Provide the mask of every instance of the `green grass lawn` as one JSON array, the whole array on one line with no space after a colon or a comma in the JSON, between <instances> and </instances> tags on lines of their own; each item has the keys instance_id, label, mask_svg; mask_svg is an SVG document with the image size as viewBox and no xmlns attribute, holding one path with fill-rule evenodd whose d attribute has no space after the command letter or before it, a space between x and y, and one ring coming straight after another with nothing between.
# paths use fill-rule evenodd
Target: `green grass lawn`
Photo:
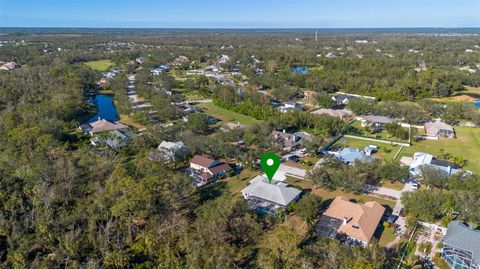
<instances>
[{"instance_id":1,"label":"green grass lawn","mask_svg":"<svg viewBox=\"0 0 480 269\"><path fill-rule=\"evenodd\" d=\"M187 101L191 101L198 100L207 99L198 91L193 91L195 90L190 91L185 89L174 89L174 91L180 93Z\"/></svg>"},{"instance_id":2,"label":"green grass lawn","mask_svg":"<svg viewBox=\"0 0 480 269\"><path fill-rule=\"evenodd\" d=\"M405 147L399 155L398 160L403 156L412 157L415 152L423 152L435 155L440 154L440 150L443 149L447 152L455 156L462 156L467 160L467 164L464 168L475 173L480 173L480 128L467 127L461 126L454 127L456 132L457 138L451 139L429 140L423 140L413 143L412 147Z\"/></svg>"},{"instance_id":3,"label":"green grass lawn","mask_svg":"<svg viewBox=\"0 0 480 269\"><path fill-rule=\"evenodd\" d=\"M225 179L219 180L206 186L199 189L200 194L203 199L212 199L220 196L225 195L234 199L240 199L242 196L240 191L248 185L249 181L259 174L259 172L251 170L245 169L239 174Z\"/></svg>"},{"instance_id":4,"label":"green grass lawn","mask_svg":"<svg viewBox=\"0 0 480 269\"><path fill-rule=\"evenodd\" d=\"M406 140L400 139L392 136L385 130L373 134L366 131L365 132L365 128L361 126L361 122L359 121L355 121L351 126L355 128L355 131L352 131L346 134L360 136L370 138L399 142L402 142L407 143L408 139Z\"/></svg>"},{"instance_id":5,"label":"green grass lawn","mask_svg":"<svg viewBox=\"0 0 480 269\"><path fill-rule=\"evenodd\" d=\"M392 145L370 141L367 141L353 138L349 138L343 137L332 146L334 147L343 148L348 147L355 148L359 150L363 150L366 146L371 145L378 145L378 152L374 156L388 160L392 160L395 155L401 146L396 145ZM399 159L399 157L396 158Z\"/></svg>"},{"instance_id":6,"label":"green grass lawn","mask_svg":"<svg viewBox=\"0 0 480 269\"><path fill-rule=\"evenodd\" d=\"M223 121L219 124L224 124L228 122L232 122L236 123L239 122L242 124L248 125L252 125L258 122L260 122L259 121L251 117L244 115L231 111L221 108L217 106L212 103L200 103L202 104L198 104L198 106L206 109L207 114L208 114L221 120Z\"/></svg>"},{"instance_id":7,"label":"green grass lawn","mask_svg":"<svg viewBox=\"0 0 480 269\"><path fill-rule=\"evenodd\" d=\"M388 243L394 240L396 237L394 231L395 233L395 228L393 227L394 226L385 228L383 226L378 228L374 236L379 239L378 244L379 242L379 246L385 247L387 243ZM383 223L379 224L382 225L382 224Z\"/></svg>"},{"instance_id":8,"label":"green grass lawn","mask_svg":"<svg viewBox=\"0 0 480 269\"><path fill-rule=\"evenodd\" d=\"M401 182L394 182L386 181L388 182L383 182L381 185L381 187L397 190L402 190L405 184Z\"/></svg>"},{"instance_id":9,"label":"green grass lawn","mask_svg":"<svg viewBox=\"0 0 480 269\"><path fill-rule=\"evenodd\" d=\"M89 67L98 71L101 72L107 71L113 64L113 63L111 60L107 59L103 60L91 61L85 62L85 65L89 66Z\"/></svg>"}]
</instances>

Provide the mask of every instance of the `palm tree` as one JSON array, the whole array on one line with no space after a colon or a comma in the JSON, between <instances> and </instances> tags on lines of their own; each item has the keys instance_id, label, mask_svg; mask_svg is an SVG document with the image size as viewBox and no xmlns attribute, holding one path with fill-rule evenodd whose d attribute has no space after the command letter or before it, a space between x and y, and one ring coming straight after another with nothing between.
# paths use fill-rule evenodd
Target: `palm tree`
<instances>
[{"instance_id":1,"label":"palm tree","mask_svg":"<svg viewBox=\"0 0 480 269\"><path fill-rule=\"evenodd\" d=\"M400 261L401 265L402 264L401 268L404 269L418 269L423 268L423 263L421 259L418 256L414 255L410 255L406 257L405 258L405 259Z\"/></svg>"}]
</instances>

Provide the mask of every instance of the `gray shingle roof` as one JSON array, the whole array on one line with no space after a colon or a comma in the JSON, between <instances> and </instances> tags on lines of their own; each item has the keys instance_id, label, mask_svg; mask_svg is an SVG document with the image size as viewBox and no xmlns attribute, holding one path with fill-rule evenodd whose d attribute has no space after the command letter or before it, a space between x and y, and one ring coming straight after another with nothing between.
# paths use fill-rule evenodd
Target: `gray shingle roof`
<instances>
[{"instance_id":1,"label":"gray shingle roof","mask_svg":"<svg viewBox=\"0 0 480 269\"><path fill-rule=\"evenodd\" d=\"M458 221L452 221L448 226L447 232L443 240L444 244L470 251L473 253L473 258L476 263L480 263L480 230L474 230L462 223Z\"/></svg>"},{"instance_id":2,"label":"gray shingle roof","mask_svg":"<svg viewBox=\"0 0 480 269\"><path fill-rule=\"evenodd\" d=\"M282 185L273 184L259 180L249 185L241 191L245 195L252 196L275 203L281 205L286 206L296 199L297 199L301 192L301 191L295 188Z\"/></svg>"}]
</instances>

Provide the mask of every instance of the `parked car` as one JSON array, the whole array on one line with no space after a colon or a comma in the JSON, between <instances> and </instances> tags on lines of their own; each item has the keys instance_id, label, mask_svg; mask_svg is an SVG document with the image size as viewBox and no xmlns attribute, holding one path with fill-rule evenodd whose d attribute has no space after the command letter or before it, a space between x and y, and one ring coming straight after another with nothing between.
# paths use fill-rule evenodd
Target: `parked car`
<instances>
[{"instance_id":1,"label":"parked car","mask_svg":"<svg viewBox=\"0 0 480 269\"><path fill-rule=\"evenodd\" d=\"M300 157L297 155L292 155L288 157L288 160L292 161L296 163L296 162L300 161Z\"/></svg>"}]
</instances>

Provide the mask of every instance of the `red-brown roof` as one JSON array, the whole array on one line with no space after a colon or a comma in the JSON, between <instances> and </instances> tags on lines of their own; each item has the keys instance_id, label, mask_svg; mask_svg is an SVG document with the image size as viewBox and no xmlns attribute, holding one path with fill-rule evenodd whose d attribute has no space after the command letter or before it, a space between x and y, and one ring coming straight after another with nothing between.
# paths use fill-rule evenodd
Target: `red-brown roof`
<instances>
[{"instance_id":1,"label":"red-brown roof","mask_svg":"<svg viewBox=\"0 0 480 269\"><path fill-rule=\"evenodd\" d=\"M362 241L367 242L371 239L383 215L385 208L377 202L368 202L362 205L357 203L350 202L348 198L341 196L335 198L333 202L325 212L324 215L333 218L341 220L345 218L347 219L347 223L341 225L336 232L345 234L350 237L358 239Z\"/></svg>"},{"instance_id":2,"label":"red-brown roof","mask_svg":"<svg viewBox=\"0 0 480 269\"><path fill-rule=\"evenodd\" d=\"M215 162L215 160L202 155L195 155L191 160L190 162L197 165L207 168L211 167Z\"/></svg>"}]
</instances>

